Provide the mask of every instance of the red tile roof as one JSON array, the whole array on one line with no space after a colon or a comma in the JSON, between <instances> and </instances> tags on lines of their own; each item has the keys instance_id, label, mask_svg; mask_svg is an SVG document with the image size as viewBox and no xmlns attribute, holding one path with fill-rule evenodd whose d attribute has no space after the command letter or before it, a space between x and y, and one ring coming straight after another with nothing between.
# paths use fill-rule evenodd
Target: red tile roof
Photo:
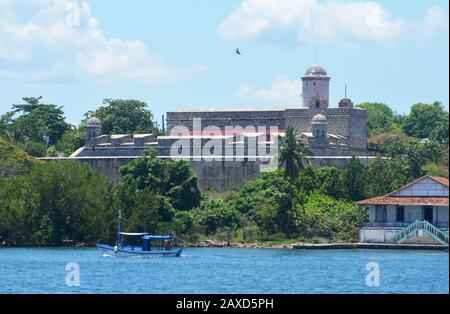
<instances>
[{"instance_id":1,"label":"red tile roof","mask_svg":"<svg viewBox=\"0 0 450 314\"><path fill-rule=\"evenodd\" d=\"M364 200L357 202L357 204L364 205L390 205L413 204L420 204L449 205L449 197L396 197L392 195L406 187L407 187L427 177L431 178L431 179L448 187L449 185L449 179L441 177L425 176L413 181L402 187L386 195Z\"/></svg>"},{"instance_id":2,"label":"red tile roof","mask_svg":"<svg viewBox=\"0 0 450 314\"><path fill-rule=\"evenodd\" d=\"M395 205L410 204L445 205L449 205L449 199L446 197L397 197L385 196L377 197L360 201L356 204L365 205Z\"/></svg>"},{"instance_id":3,"label":"red tile roof","mask_svg":"<svg viewBox=\"0 0 450 314\"><path fill-rule=\"evenodd\" d=\"M449 187L449 179L447 178L432 176L431 177L432 179L448 187Z\"/></svg>"}]
</instances>

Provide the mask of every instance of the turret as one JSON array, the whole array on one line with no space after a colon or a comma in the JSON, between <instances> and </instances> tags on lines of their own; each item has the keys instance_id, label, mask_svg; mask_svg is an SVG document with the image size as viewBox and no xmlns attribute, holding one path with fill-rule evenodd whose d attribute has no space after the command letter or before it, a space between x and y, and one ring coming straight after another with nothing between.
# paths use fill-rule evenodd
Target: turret
<instances>
[{"instance_id":1,"label":"turret","mask_svg":"<svg viewBox=\"0 0 450 314\"><path fill-rule=\"evenodd\" d=\"M94 139L99 136L101 135L101 129L102 127L101 122L98 118L92 117L87 121L86 128L87 132L86 136L86 145L89 146L93 146L94 144Z\"/></svg>"},{"instance_id":2,"label":"turret","mask_svg":"<svg viewBox=\"0 0 450 314\"><path fill-rule=\"evenodd\" d=\"M311 121L311 130L315 138L327 138L327 119L324 115L320 114L316 114Z\"/></svg>"},{"instance_id":3,"label":"turret","mask_svg":"<svg viewBox=\"0 0 450 314\"><path fill-rule=\"evenodd\" d=\"M329 84L330 78L327 74L326 70L322 66L318 65L312 65L306 70L305 74L302 78L302 87L303 103L303 107L311 109L324 109L328 108L329 104Z\"/></svg>"}]
</instances>

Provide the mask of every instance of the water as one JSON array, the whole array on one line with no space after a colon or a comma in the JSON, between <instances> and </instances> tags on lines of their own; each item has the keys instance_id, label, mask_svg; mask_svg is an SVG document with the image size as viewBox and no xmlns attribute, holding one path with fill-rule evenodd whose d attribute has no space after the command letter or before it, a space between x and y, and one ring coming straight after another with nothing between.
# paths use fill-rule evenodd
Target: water
<instances>
[{"instance_id":1,"label":"water","mask_svg":"<svg viewBox=\"0 0 450 314\"><path fill-rule=\"evenodd\" d=\"M447 252L419 251L363 250L297 250L193 248L184 250L181 258L122 258L101 256L97 249L29 249L0 249L0 293L172 293L310 293L449 293L449 261ZM77 262L80 268L80 287L70 287L66 285L66 265L70 262ZM380 285L371 287L366 285L366 264L370 262L377 262L380 267Z\"/></svg>"}]
</instances>

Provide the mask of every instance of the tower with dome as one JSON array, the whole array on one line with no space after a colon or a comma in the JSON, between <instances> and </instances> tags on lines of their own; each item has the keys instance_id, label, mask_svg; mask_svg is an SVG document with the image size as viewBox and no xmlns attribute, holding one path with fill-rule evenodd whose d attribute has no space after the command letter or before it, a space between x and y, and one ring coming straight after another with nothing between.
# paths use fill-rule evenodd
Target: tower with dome
<instances>
[{"instance_id":1,"label":"tower with dome","mask_svg":"<svg viewBox=\"0 0 450 314\"><path fill-rule=\"evenodd\" d=\"M326 70L322 66L318 65L313 65L308 67L302 79L302 103L304 108L315 109L321 108L324 109L328 108L329 102L329 86L330 78L327 74Z\"/></svg>"},{"instance_id":2,"label":"tower with dome","mask_svg":"<svg viewBox=\"0 0 450 314\"><path fill-rule=\"evenodd\" d=\"M260 170L259 161L251 159L259 154L259 150L250 150L249 144L260 138L264 146L273 142L274 136L279 139L278 146L282 143L287 127L295 128L298 139L307 143L312 154L306 158L315 166L333 166L341 169L354 156L364 163L370 162L374 157L368 156L367 143L367 112L363 109L354 107L352 101L346 97L333 106L330 102L330 84L331 78L323 66L315 64L308 67L301 77L301 96L296 104L287 109L276 109L276 104L271 108L195 109L166 112L166 133L158 136L151 134L102 134L101 120L92 116L87 122L86 145L75 152L70 158L88 163L94 168L103 172L115 182L121 174L115 164L122 165L142 155L148 147L155 147L158 157L175 159L180 157L175 155L180 151L184 154L181 158L189 160L198 176L201 189L212 188L220 192L228 191L238 186L245 180L257 176ZM203 150L205 145L215 158L212 162L198 157L198 152ZM244 160L227 161L227 150L234 152L239 151ZM190 144L189 151L172 149L180 140ZM209 147L211 140L222 144L220 149ZM202 132L215 129L214 134ZM231 128L235 133L227 133ZM258 131L250 131L252 128Z\"/></svg>"}]
</instances>

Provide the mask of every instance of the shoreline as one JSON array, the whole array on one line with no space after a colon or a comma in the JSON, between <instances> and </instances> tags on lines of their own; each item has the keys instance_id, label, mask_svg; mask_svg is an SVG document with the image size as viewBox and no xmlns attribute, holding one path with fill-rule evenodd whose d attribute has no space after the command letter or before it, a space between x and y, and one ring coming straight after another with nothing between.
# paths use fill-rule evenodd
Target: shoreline
<instances>
[{"instance_id":1,"label":"shoreline","mask_svg":"<svg viewBox=\"0 0 450 314\"><path fill-rule=\"evenodd\" d=\"M265 244L261 242L249 243L231 243L228 246L226 242L222 242L210 240L203 240L194 244L190 243L182 247L187 248L237 248L248 249L252 248L257 249L278 249L301 250L333 250L364 249L387 250L416 250L439 251L449 251L449 245L414 244L396 244L374 243L324 243L320 244L308 243L284 244L273 244L269 243ZM97 244L77 243L71 243L70 245L57 246L10 246L0 245L0 249L5 248L95 248Z\"/></svg>"}]
</instances>

